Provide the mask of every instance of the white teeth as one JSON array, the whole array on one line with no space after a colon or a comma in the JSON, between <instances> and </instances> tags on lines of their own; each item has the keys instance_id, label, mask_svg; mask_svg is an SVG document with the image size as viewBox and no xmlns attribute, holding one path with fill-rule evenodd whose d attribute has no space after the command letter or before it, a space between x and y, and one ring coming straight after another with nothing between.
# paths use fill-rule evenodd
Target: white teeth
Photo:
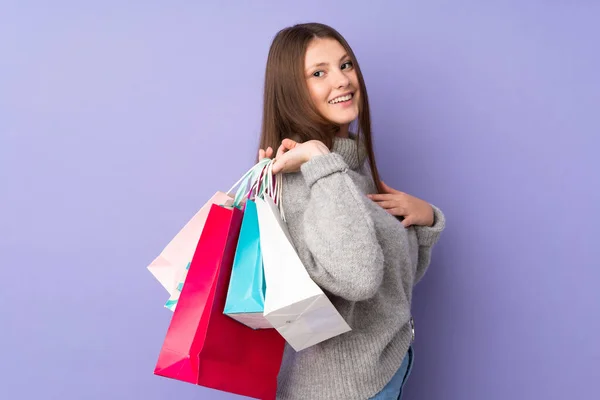
<instances>
[{"instance_id":1,"label":"white teeth","mask_svg":"<svg viewBox=\"0 0 600 400\"><path fill-rule=\"evenodd\" d=\"M348 94L348 95L338 97L328 102L331 104L335 104L341 102L350 100L353 96L352 94Z\"/></svg>"}]
</instances>

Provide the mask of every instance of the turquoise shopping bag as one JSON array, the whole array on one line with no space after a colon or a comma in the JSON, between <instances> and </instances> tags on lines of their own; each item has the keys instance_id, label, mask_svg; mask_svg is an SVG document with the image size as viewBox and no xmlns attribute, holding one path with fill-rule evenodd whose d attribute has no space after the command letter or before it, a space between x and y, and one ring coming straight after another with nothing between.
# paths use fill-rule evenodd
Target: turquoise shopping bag
<instances>
[{"instance_id":1,"label":"turquoise shopping bag","mask_svg":"<svg viewBox=\"0 0 600 400\"><path fill-rule=\"evenodd\" d=\"M247 199L234 260L224 311L226 315L253 329L267 329L273 327L263 316L266 286L264 276L262 255L260 247L260 237L257 211L255 202Z\"/></svg>"}]
</instances>

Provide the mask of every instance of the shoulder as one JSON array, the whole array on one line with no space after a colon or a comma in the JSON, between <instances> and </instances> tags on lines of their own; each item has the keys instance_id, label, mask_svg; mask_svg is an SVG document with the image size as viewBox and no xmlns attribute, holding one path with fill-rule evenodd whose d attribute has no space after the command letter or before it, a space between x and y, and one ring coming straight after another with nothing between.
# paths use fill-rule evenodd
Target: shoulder
<instances>
[{"instance_id":1,"label":"shoulder","mask_svg":"<svg viewBox=\"0 0 600 400\"><path fill-rule=\"evenodd\" d=\"M286 215L291 217L301 215L306 207L310 196L310 191L306 183L304 178L300 172L295 173L287 173L283 175L282 199L282 203Z\"/></svg>"}]
</instances>

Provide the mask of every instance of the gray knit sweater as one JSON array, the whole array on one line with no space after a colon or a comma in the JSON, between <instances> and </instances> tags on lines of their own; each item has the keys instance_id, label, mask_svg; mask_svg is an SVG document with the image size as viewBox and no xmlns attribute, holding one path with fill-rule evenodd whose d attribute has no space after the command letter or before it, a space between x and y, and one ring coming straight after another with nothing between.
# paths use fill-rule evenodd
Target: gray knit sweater
<instances>
[{"instance_id":1,"label":"gray knit sweater","mask_svg":"<svg viewBox=\"0 0 600 400\"><path fill-rule=\"evenodd\" d=\"M375 192L375 187L365 164L366 154L353 138L336 138L331 154L317 156L303 165L300 172L284 175L283 202L288 228L299 255L312 279L322 288L353 330L298 352L287 345L279 375L277 400L365 400L375 395L387 384L399 367L411 343L412 333L410 321L412 290L429 265L432 246L436 243L445 224L443 213L434 205L435 222L432 227L411 227L406 230L398 220L365 196Z\"/></svg>"}]
</instances>

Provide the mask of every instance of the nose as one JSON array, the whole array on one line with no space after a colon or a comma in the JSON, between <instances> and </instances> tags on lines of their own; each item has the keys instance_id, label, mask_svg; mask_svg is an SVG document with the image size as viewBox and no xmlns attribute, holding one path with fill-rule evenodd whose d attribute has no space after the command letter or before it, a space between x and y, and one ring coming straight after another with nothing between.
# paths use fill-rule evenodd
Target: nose
<instances>
[{"instance_id":1,"label":"nose","mask_svg":"<svg viewBox=\"0 0 600 400\"><path fill-rule=\"evenodd\" d=\"M337 89L346 87L350 84L350 80L348 76L341 70L338 70L336 75L335 78L335 85Z\"/></svg>"}]
</instances>

